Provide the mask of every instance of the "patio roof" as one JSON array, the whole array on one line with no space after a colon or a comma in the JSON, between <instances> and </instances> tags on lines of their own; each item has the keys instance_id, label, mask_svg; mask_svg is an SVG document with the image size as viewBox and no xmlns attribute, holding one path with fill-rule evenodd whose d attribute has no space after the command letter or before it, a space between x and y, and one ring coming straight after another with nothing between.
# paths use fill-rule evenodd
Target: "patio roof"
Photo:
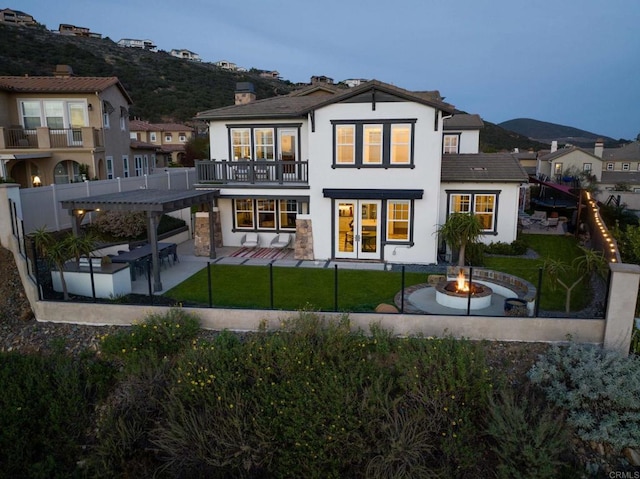
<instances>
[{"instance_id":1,"label":"patio roof","mask_svg":"<svg viewBox=\"0 0 640 479\"><path fill-rule=\"evenodd\" d=\"M105 210L128 211L144 211L149 213L162 214L204 203L212 203L219 194L219 190L165 190L139 189L129 191L65 200L61 202L63 208L70 210Z\"/></svg>"},{"instance_id":2,"label":"patio roof","mask_svg":"<svg viewBox=\"0 0 640 479\"><path fill-rule=\"evenodd\" d=\"M215 259L214 223L212 216L212 207L215 198L219 196L219 190L166 190L138 189L129 191L65 200L61 201L62 207L68 210L73 219L72 226L75 235L79 233L80 223L87 211L104 211L108 210L145 212L147 219L147 237L151 246L152 256L152 266L155 291L162 291L160 272L157 239L157 229L159 218L163 214L197 205L204 204L210 217L209 225L210 243L210 257Z\"/></svg>"}]
</instances>

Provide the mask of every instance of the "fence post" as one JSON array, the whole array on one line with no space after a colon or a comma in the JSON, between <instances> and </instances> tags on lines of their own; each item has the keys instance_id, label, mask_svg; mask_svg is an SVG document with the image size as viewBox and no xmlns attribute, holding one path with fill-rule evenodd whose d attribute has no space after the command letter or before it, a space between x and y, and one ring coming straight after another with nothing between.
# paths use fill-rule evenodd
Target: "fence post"
<instances>
[{"instance_id":1,"label":"fence post","mask_svg":"<svg viewBox=\"0 0 640 479\"><path fill-rule=\"evenodd\" d=\"M146 263L146 273L148 285L149 296L151 306L153 303L153 293L151 277L152 276L151 271L151 260L147 258Z\"/></svg>"},{"instance_id":2,"label":"fence post","mask_svg":"<svg viewBox=\"0 0 640 479\"><path fill-rule=\"evenodd\" d=\"M467 316L470 316L471 306L472 286L472 280L473 268L471 265L469 268L468 295L467 300Z\"/></svg>"},{"instance_id":3,"label":"fence post","mask_svg":"<svg viewBox=\"0 0 640 479\"><path fill-rule=\"evenodd\" d=\"M91 282L91 286L93 302L96 302L95 284L93 266L90 255L87 255L89 266L90 278Z\"/></svg>"},{"instance_id":4,"label":"fence post","mask_svg":"<svg viewBox=\"0 0 640 479\"><path fill-rule=\"evenodd\" d=\"M211 262L207 262L207 276L208 290L208 294L209 308L213 307L212 306L212 286L210 266L211 266Z\"/></svg>"},{"instance_id":5,"label":"fence post","mask_svg":"<svg viewBox=\"0 0 640 479\"><path fill-rule=\"evenodd\" d=\"M274 309L274 300L273 279L273 264L269 262L269 271L270 291L270 309Z\"/></svg>"},{"instance_id":6,"label":"fence post","mask_svg":"<svg viewBox=\"0 0 640 479\"><path fill-rule=\"evenodd\" d=\"M629 351L637 302L638 287L640 280L640 265L631 264L609 263L611 278L607 302L606 318L603 342L603 348L609 350L616 351L623 355L627 355Z\"/></svg>"},{"instance_id":7,"label":"fence post","mask_svg":"<svg viewBox=\"0 0 640 479\"><path fill-rule=\"evenodd\" d=\"M37 291L39 300L43 300L43 293L41 290L40 281L40 277L38 263L38 256L36 247L34 241L31 242L33 259L32 266L34 268L33 272L35 277ZM27 259L27 270L28 268L28 255L25 249L25 256Z\"/></svg>"},{"instance_id":8,"label":"fence post","mask_svg":"<svg viewBox=\"0 0 640 479\"><path fill-rule=\"evenodd\" d=\"M543 273L543 268L539 266L538 277L538 282L536 294L536 301L534 311L534 317L538 317L539 313L540 304L541 296L542 283Z\"/></svg>"},{"instance_id":9,"label":"fence post","mask_svg":"<svg viewBox=\"0 0 640 479\"><path fill-rule=\"evenodd\" d=\"M334 312L338 312L338 266L336 263L334 266Z\"/></svg>"}]
</instances>

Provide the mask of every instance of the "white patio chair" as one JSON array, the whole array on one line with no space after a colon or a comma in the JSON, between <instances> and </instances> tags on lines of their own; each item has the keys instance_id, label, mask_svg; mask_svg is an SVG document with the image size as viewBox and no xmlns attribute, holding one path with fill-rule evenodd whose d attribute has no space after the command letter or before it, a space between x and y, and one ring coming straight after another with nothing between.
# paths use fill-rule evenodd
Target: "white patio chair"
<instances>
[{"instance_id":1,"label":"white patio chair","mask_svg":"<svg viewBox=\"0 0 640 479\"><path fill-rule=\"evenodd\" d=\"M291 239L291 234L287 233L280 233L273 238L270 244L271 248L283 249L289 246Z\"/></svg>"},{"instance_id":2,"label":"white patio chair","mask_svg":"<svg viewBox=\"0 0 640 479\"><path fill-rule=\"evenodd\" d=\"M557 217L553 218L550 218L541 222L541 226L545 227L548 229L552 227L557 227L559 223L559 219Z\"/></svg>"},{"instance_id":3,"label":"white patio chair","mask_svg":"<svg viewBox=\"0 0 640 479\"><path fill-rule=\"evenodd\" d=\"M243 247L252 248L259 246L260 240L258 233L246 233L241 239L241 244Z\"/></svg>"}]
</instances>

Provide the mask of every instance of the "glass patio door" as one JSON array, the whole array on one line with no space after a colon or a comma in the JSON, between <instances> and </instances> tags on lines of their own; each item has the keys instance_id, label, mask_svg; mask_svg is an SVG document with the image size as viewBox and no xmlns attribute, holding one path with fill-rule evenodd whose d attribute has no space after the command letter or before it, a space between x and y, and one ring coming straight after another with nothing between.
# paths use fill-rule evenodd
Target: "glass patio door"
<instances>
[{"instance_id":1,"label":"glass patio door","mask_svg":"<svg viewBox=\"0 0 640 479\"><path fill-rule=\"evenodd\" d=\"M295 179L297 167L296 163L297 157L297 130L282 129L278 131L279 137L279 146L278 159L282 161L282 172L285 176L285 179L292 175Z\"/></svg>"},{"instance_id":2,"label":"glass patio door","mask_svg":"<svg viewBox=\"0 0 640 479\"><path fill-rule=\"evenodd\" d=\"M82 132L81 128L86 125L85 118L85 104L78 102L68 102L69 129L69 146L80 146L83 144L82 139Z\"/></svg>"},{"instance_id":3,"label":"glass patio door","mask_svg":"<svg viewBox=\"0 0 640 479\"><path fill-rule=\"evenodd\" d=\"M381 202L376 200L338 200L336 204L335 249L337 258L364 259L380 259L380 224L379 217Z\"/></svg>"}]
</instances>

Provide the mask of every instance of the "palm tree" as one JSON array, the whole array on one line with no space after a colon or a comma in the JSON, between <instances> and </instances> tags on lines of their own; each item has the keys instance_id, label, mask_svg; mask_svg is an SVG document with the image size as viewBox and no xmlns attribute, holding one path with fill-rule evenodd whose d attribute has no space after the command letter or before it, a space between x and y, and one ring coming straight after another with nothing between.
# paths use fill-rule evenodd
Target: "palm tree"
<instances>
[{"instance_id":1,"label":"palm tree","mask_svg":"<svg viewBox=\"0 0 640 479\"><path fill-rule=\"evenodd\" d=\"M483 232L483 228L479 218L471 213L454 213L449 216L444 224L438 226L436 233L454 250L459 250L458 261L458 266L462 268L465 264L465 251L467 246L476 242Z\"/></svg>"},{"instance_id":2,"label":"palm tree","mask_svg":"<svg viewBox=\"0 0 640 479\"><path fill-rule=\"evenodd\" d=\"M61 239L57 239L54 235L46 230L46 227L40 227L32 233L32 237L39 256L46 260L49 265L53 265L59 271L64 300L68 300L69 296L66 281L64 277L64 267L66 262L74 257L78 265L81 256L89 256L95 245L95 241L93 237L89 235L82 237L78 237L70 233Z\"/></svg>"}]
</instances>

